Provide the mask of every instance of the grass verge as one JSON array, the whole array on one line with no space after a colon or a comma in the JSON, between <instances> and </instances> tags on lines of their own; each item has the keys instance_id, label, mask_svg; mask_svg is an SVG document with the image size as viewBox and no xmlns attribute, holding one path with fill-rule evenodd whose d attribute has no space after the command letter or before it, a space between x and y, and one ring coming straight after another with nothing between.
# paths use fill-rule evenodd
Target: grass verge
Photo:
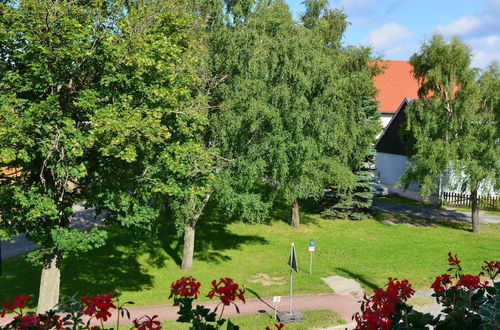
<instances>
[{"instance_id":1,"label":"grass verge","mask_svg":"<svg viewBox=\"0 0 500 330\"><path fill-rule=\"evenodd\" d=\"M346 324L340 315L330 310L317 310L313 311L303 311L304 321L298 322L287 323L284 329L291 330L318 328L324 328L342 324ZM274 320L274 316L265 313L261 314L231 317L230 319L234 324L239 326L242 329L264 329L268 327L275 329L274 324L279 322ZM166 322L162 322L162 326L166 329L181 330L185 330L189 329L189 324L185 324L173 321Z\"/></svg>"},{"instance_id":2,"label":"grass verge","mask_svg":"<svg viewBox=\"0 0 500 330\"><path fill-rule=\"evenodd\" d=\"M209 292L211 280L228 276L263 296L286 295L288 291L288 278L289 272L287 264L291 242L295 243L298 256L299 272L294 275L294 294L332 292L321 279L333 275L339 275L355 279L366 289L384 286L388 277L408 278L415 287L428 287L436 276L447 270L446 255L449 251L459 254L465 271L478 274L483 260L500 260L500 225L482 225L480 233L474 234L469 231L470 224L448 221L434 222L391 214L381 214L374 220L353 221L325 220L314 214L303 212L300 228L292 228L283 221L276 219L268 224L248 224L219 221L214 215L201 219L197 230L194 268L190 271L181 271L179 267L182 250L182 238L177 237L172 224L166 218L158 230L157 239L138 234L133 236L122 230L110 230L107 245L80 256L68 256L62 262L61 295L63 299L76 293L81 294L114 293L120 295L122 301L132 300L138 305L168 304L169 285L182 275L192 275L202 282L201 293ZM32 307L36 304L41 268L28 264L21 256L12 258L4 262L4 274L1 278L0 300L23 293L33 296L28 305ZM310 238L316 241L316 251L313 255L313 273L309 276L309 257L308 246ZM248 298L254 298L247 289Z\"/></svg>"}]
</instances>

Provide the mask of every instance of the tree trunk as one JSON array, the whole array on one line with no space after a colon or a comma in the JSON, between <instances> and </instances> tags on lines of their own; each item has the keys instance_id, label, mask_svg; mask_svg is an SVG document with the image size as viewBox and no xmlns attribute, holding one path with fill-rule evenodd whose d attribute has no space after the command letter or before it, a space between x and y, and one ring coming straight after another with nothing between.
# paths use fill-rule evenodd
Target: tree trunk
<instances>
[{"instance_id":1,"label":"tree trunk","mask_svg":"<svg viewBox=\"0 0 500 330\"><path fill-rule=\"evenodd\" d=\"M299 204L298 200L296 199L295 199L292 204L292 219L291 226L294 227L298 227L300 223Z\"/></svg>"},{"instance_id":2,"label":"tree trunk","mask_svg":"<svg viewBox=\"0 0 500 330\"><path fill-rule=\"evenodd\" d=\"M44 266L42 270L40 283L38 304L37 309L37 313L44 313L49 310L54 308L59 301L60 277L60 269L62 257L61 253L55 253L46 257Z\"/></svg>"},{"instance_id":3,"label":"tree trunk","mask_svg":"<svg viewBox=\"0 0 500 330\"><path fill-rule=\"evenodd\" d=\"M184 230L184 235L183 256L181 265L181 269L188 270L192 268L193 262L194 251L195 235L195 230L196 224L210 198L210 194L208 194L203 200L199 206L199 209L194 212L193 218L189 221L187 223Z\"/></svg>"},{"instance_id":4,"label":"tree trunk","mask_svg":"<svg viewBox=\"0 0 500 330\"><path fill-rule=\"evenodd\" d=\"M478 199L478 193L477 189L471 191L471 216L473 232L476 233L480 232L479 206Z\"/></svg>"},{"instance_id":5,"label":"tree trunk","mask_svg":"<svg viewBox=\"0 0 500 330\"><path fill-rule=\"evenodd\" d=\"M194 249L195 235L195 228L196 222L189 221L186 225L184 231L184 236L183 255L181 269L188 270L192 268L193 262Z\"/></svg>"}]
</instances>

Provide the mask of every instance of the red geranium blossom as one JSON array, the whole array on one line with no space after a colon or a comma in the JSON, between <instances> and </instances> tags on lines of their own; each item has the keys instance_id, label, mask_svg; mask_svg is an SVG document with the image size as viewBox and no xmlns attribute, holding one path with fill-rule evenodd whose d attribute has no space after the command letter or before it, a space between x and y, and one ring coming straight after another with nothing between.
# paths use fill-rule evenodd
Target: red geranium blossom
<instances>
[{"instance_id":1,"label":"red geranium blossom","mask_svg":"<svg viewBox=\"0 0 500 330\"><path fill-rule=\"evenodd\" d=\"M482 268L489 276L492 280L499 274L500 274L500 261L482 261L486 264Z\"/></svg>"},{"instance_id":2,"label":"red geranium blossom","mask_svg":"<svg viewBox=\"0 0 500 330\"><path fill-rule=\"evenodd\" d=\"M96 319L102 319L106 322L111 315L112 315L109 311L109 309L116 309L116 306L112 303L113 294L100 294L96 297L92 297L88 292L87 295L80 298L80 299L83 304L82 309L81 307L81 312L86 315L92 316L95 314Z\"/></svg>"},{"instance_id":3,"label":"red geranium blossom","mask_svg":"<svg viewBox=\"0 0 500 330\"><path fill-rule=\"evenodd\" d=\"M50 316L50 317L46 314L42 315L38 315L31 313L23 315L19 315L14 318L15 325L15 329L58 329L56 330L62 329L62 322L58 315Z\"/></svg>"},{"instance_id":4,"label":"red geranium blossom","mask_svg":"<svg viewBox=\"0 0 500 330\"><path fill-rule=\"evenodd\" d=\"M14 298L14 301L10 302L10 300L8 297L2 304L2 310L0 314L0 317L4 317L7 311L11 312L17 308L23 309L26 307L25 306L24 302L27 301L30 297L26 295L19 295Z\"/></svg>"},{"instance_id":5,"label":"red geranium blossom","mask_svg":"<svg viewBox=\"0 0 500 330\"><path fill-rule=\"evenodd\" d=\"M439 276L438 276L432 284L431 287L435 292L444 291L446 290L448 284L451 284L451 275L447 274L443 274Z\"/></svg>"},{"instance_id":6,"label":"red geranium blossom","mask_svg":"<svg viewBox=\"0 0 500 330\"><path fill-rule=\"evenodd\" d=\"M212 300L214 296L218 296L221 301L224 305L230 305L230 303L235 301L237 297L245 303L245 299L244 296L245 290L240 288L238 284L234 282L232 278L221 278L218 283L215 279L212 282L213 289L208 293L207 297L211 298Z\"/></svg>"},{"instance_id":7,"label":"red geranium blossom","mask_svg":"<svg viewBox=\"0 0 500 330\"><path fill-rule=\"evenodd\" d=\"M481 288L485 287L488 283L487 280L485 283L481 283L479 275L464 274L457 282L455 286L456 289L461 288L466 288L469 290Z\"/></svg>"},{"instance_id":8,"label":"red geranium blossom","mask_svg":"<svg viewBox=\"0 0 500 330\"><path fill-rule=\"evenodd\" d=\"M188 297L194 297L194 299L197 299L199 294L199 290L201 283L197 281L195 277L189 276L185 276L176 281L171 284L171 292L169 298L173 296Z\"/></svg>"},{"instance_id":9,"label":"red geranium blossom","mask_svg":"<svg viewBox=\"0 0 500 330\"><path fill-rule=\"evenodd\" d=\"M274 326L275 326L277 330L282 330L280 329L284 328L284 324L282 323L278 323L280 324L274 324ZM266 330L272 330L268 327L266 327Z\"/></svg>"},{"instance_id":10,"label":"red geranium blossom","mask_svg":"<svg viewBox=\"0 0 500 330\"><path fill-rule=\"evenodd\" d=\"M158 330L162 329L161 322L154 319L158 318L158 315L154 315L152 318L146 315L138 319L133 320L134 328L141 330Z\"/></svg>"},{"instance_id":11,"label":"red geranium blossom","mask_svg":"<svg viewBox=\"0 0 500 330\"><path fill-rule=\"evenodd\" d=\"M451 252L449 252L448 255L448 262L450 266L458 266L460 263L460 259L459 261L458 257L456 253L454 257L453 257Z\"/></svg>"},{"instance_id":12,"label":"red geranium blossom","mask_svg":"<svg viewBox=\"0 0 500 330\"><path fill-rule=\"evenodd\" d=\"M391 322L391 314L395 312L395 306L397 302L405 301L415 293L408 280L404 280L400 281L396 278L389 278L388 281L387 288L374 290L374 295L371 297L364 296L365 303L364 301L361 316L358 312L354 317L357 324L356 329L389 329Z\"/></svg>"}]
</instances>

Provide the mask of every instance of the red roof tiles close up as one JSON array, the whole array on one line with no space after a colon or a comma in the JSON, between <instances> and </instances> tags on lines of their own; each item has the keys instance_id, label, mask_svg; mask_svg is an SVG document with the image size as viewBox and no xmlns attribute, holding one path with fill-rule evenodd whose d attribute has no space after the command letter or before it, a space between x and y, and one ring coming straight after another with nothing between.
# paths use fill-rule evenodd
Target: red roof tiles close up
<instances>
[{"instance_id":1,"label":"red roof tiles close up","mask_svg":"<svg viewBox=\"0 0 500 330\"><path fill-rule=\"evenodd\" d=\"M376 101L379 101L379 111L383 113L392 113L396 112L404 98L409 98L414 99L418 98L419 82L413 77L412 70L412 65L406 61L384 60L374 62L382 68L383 72L373 78L378 92L376 97Z\"/></svg>"}]
</instances>

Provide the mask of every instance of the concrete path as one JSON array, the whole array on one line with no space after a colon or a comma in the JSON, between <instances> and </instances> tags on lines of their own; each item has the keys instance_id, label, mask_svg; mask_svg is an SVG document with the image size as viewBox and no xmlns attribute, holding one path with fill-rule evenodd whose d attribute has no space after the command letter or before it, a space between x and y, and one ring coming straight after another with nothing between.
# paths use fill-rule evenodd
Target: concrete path
<instances>
[{"instance_id":1,"label":"concrete path","mask_svg":"<svg viewBox=\"0 0 500 330\"><path fill-rule=\"evenodd\" d=\"M353 314L359 310L360 306L358 300L348 293L331 293L307 295L299 295L293 296L293 309L301 311L329 309L339 314L349 323ZM237 304L240 310L240 314L238 314L234 306L226 306L224 313L224 317L233 317L239 315L248 315L262 313L267 313L274 316L274 305L271 297L259 299L258 298L248 299L245 304L238 300ZM152 306L140 306L128 308L131 314L131 319L121 321L122 324L132 323L133 320L144 315L152 316L157 314L159 320L176 320L178 316L177 312L180 308L170 305L156 305ZM278 306L278 311L288 311L288 296L282 296L281 302ZM212 311L217 307L218 301L199 303ZM0 325L4 325L10 322L13 318L12 314L8 314L5 318L0 318ZM112 324L116 324L116 311L107 323ZM99 325L101 322L90 322L94 325ZM220 312L222 306L219 306L218 311ZM272 321L270 321L270 326L272 326Z\"/></svg>"},{"instance_id":2,"label":"concrete path","mask_svg":"<svg viewBox=\"0 0 500 330\"><path fill-rule=\"evenodd\" d=\"M71 223L70 227L84 230L92 228L96 226L104 220L104 215L96 216L94 209L85 209L83 203L79 203L73 207L74 214ZM14 256L34 250L39 247L26 239L25 234L14 236L10 241L0 241L1 254L2 260Z\"/></svg>"},{"instance_id":3,"label":"concrete path","mask_svg":"<svg viewBox=\"0 0 500 330\"><path fill-rule=\"evenodd\" d=\"M404 214L422 218L435 219L446 219L462 221L471 222L471 214L452 210L427 208L413 205L388 201L376 200L375 203L375 209L387 212ZM500 216L485 214L480 212L480 223L500 224Z\"/></svg>"}]
</instances>

